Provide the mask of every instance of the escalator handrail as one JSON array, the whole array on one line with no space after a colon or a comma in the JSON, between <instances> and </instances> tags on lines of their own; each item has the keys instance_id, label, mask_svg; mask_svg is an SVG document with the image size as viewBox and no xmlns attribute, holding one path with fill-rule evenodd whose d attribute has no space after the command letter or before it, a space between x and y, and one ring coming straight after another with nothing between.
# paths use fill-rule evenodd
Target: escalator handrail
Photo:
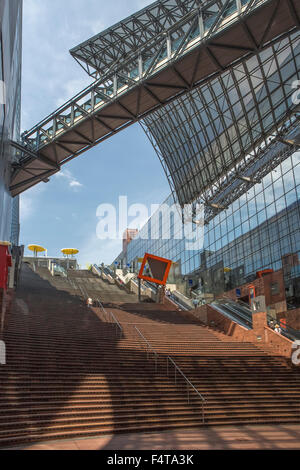
<instances>
[{"instance_id":1,"label":"escalator handrail","mask_svg":"<svg viewBox=\"0 0 300 470\"><path fill-rule=\"evenodd\" d=\"M280 326L282 334L282 335L287 337L292 340L299 340L300 338L300 331L294 329L284 324L279 320L275 320L272 316L267 313L267 318L268 324L272 321L276 321L276 323ZM221 303L225 302L229 304L234 304L238 305L242 308L243 308L245 314L251 316L251 323L252 321L252 311L249 307L249 305L244 302L240 300L235 301L232 299L226 298L224 297L217 300Z\"/></svg>"},{"instance_id":2,"label":"escalator handrail","mask_svg":"<svg viewBox=\"0 0 300 470\"><path fill-rule=\"evenodd\" d=\"M213 304L210 304L212 308L214 308L221 313L234 322L238 324L247 329L251 329L252 327L253 326L249 326L248 321L247 321L240 317L235 313L232 312L227 309L226 308L224 305L216 303L211 303Z\"/></svg>"},{"instance_id":3,"label":"escalator handrail","mask_svg":"<svg viewBox=\"0 0 300 470\"><path fill-rule=\"evenodd\" d=\"M248 322L252 327L252 317L249 313L249 316L247 313L236 310L231 302L226 302L225 304L223 303L219 304L225 308L229 309L231 313L232 313L238 317L239 317L244 321Z\"/></svg>"},{"instance_id":4,"label":"escalator handrail","mask_svg":"<svg viewBox=\"0 0 300 470\"><path fill-rule=\"evenodd\" d=\"M232 306L229 304L227 307L230 311L232 313L246 322L251 326L253 325L252 318L252 317L237 310Z\"/></svg>"}]
</instances>

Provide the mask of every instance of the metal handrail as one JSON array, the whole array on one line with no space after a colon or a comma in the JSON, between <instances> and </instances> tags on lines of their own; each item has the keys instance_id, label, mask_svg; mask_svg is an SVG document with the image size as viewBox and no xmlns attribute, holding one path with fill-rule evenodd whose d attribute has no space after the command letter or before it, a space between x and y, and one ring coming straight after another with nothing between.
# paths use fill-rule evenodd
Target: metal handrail
<instances>
[{"instance_id":1,"label":"metal handrail","mask_svg":"<svg viewBox=\"0 0 300 470\"><path fill-rule=\"evenodd\" d=\"M147 345L147 358L149 361L150 353L150 352L153 353L153 354L155 358L155 370L157 373L159 355L153 348L146 338L136 326L134 326L135 329L139 335Z\"/></svg>"},{"instance_id":2,"label":"metal handrail","mask_svg":"<svg viewBox=\"0 0 300 470\"><path fill-rule=\"evenodd\" d=\"M173 365L175 369L175 384L177 384L177 372L181 375L187 384L187 386L188 404L190 404L190 392L189 388L191 387L194 390L201 400L202 404L202 419L203 423L205 422L204 407L204 403L206 403L206 400L196 388L185 375L179 367L175 362L169 355L167 358L167 374L169 377L169 363L170 361Z\"/></svg>"},{"instance_id":3,"label":"metal handrail","mask_svg":"<svg viewBox=\"0 0 300 470\"><path fill-rule=\"evenodd\" d=\"M223 297L213 303L221 303L225 301L230 305L237 305L244 309L244 311L237 314L241 317L245 319L250 322L252 327L252 311L249 305L239 299L236 302L235 300ZM300 332L284 324L281 320L275 319L267 312L267 322L273 321L278 324L281 328L282 332L281 334L289 339L293 341L293 340L300 339Z\"/></svg>"},{"instance_id":4,"label":"metal handrail","mask_svg":"<svg viewBox=\"0 0 300 470\"><path fill-rule=\"evenodd\" d=\"M96 270L99 276L101 276L101 271L97 265L95 263L92 267Z\"/></svg>"},{"instance_id":5,"label":"metal handrail","mask_svg":"<svg viewBox=\"0 0 300 470\"><path fill-rule=\"evenodd\" d=\"M227 310L224 313L224 310L221 312L225 315L229 316L230 319L240 324L242 321L247 328L252 328L252 315L251 311L247 312L235 309L239 307L241 308L245 308L241 305L240 305L235 301L231 299L225 298L221 298L213 301L210 305L213 307L219 307L222 311L222 307ZM239 318L240 322L237 320Z\"/></svg>"},{"instance_id":6,"label":"metal handrail","mask_svg":"<svg viewBox=\"0 0 300 470\"><path fill-rule=\"evenodd\" d=\"M85 293L82 287L83 286L79 286L81 285L76 283L79 290L80 290L81 294L83 297L83 298L87 298Z\"/></svg>"},{"instance_id":7,"label":"metal handrail","mask_svg":"<svg viewBox=\"0 0 300 470\"><path fill-rule=\"evenodd\" d=\"M104 307L100 300L98 298L96 299L100 307L106 316L107 314L108 318L109 316L112 318L113 322L116 326L116 332L119 331L120 337L121 339L123 336L123 332L124 334L123 328L115 316L111 311L107 311Z\"/></svg>"},{"instance_id":8,"label":"metal handrail","mask_svg":"<svg viewBox=\"0 0 300 470\"><path fill-rule=\"evenodd\" d=\"M190 404L190 387L194 390L201 400L202 404L202 419L203 423L205 422L204 407L204 403L206 403L206 400L196 388L185 375L179 367L169 355L167 358L167 376L169 376L169 362L172 363L175 369L175 384L177 384L177 372L179 372L185 381L187 385L187 390L188 404ZM149 342L141 332L135 325L134 327L139 335L147 345L147 358L149 361L149 354L150 350L154 355L155 359L155 369L157 373L158 361L159 357L161 357L153 348Z\"/></svg>"},{"instance_id":9,"label":"metal handrail","mask_svg":"<svg viewBox=\"0 0 300 470\"><path fill-rule=\"evenodd\" d=\"M171 294L171 296L167 298L170 300L170 301L174 303L174 305L175 305L186 311L192 308L187 306L188 305L183 305L183 303L181 303L179 299L173 294Z\"/></svg>"},{"instance_id":10,"label":"metal handrail","mask_svg":"<svg viewBox=\"0 0 300 470\"><path fill-rule=\"evenodd\" d=\"M83 296L84 299L88 299L89 295L88 297L88 294L83 287L83 286L80 285L80 283L74 281L74 283L80 291L82 296Z\"/></svg>"}]
</instances>

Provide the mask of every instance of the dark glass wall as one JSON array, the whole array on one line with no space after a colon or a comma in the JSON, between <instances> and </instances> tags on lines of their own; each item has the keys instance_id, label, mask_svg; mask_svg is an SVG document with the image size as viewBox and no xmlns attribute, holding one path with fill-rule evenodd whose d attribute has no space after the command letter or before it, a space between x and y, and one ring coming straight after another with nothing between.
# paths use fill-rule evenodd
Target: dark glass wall
<instances>
[{"instance_id":1,"label":"dark glass wall","mask_svg":"<svg viewBox=\"0 0 300 470\"><path fill-rule=\"evenodd\" d=\"M187 249L186 238L180 239L183 227L177 225L174 230L171 220L171 238L168 237L169 228L164 220L154 215L127 248L127 259L123 258L121 253L117 261L123 261L124 267L128 262L138 270L137 260L147 252L170 259L176 263L175 281L179 289L188 294L189 279L193 279L193 286L202 293L217 295L254 280L258 271L269 269L276 271L283 269L291 298L300 286L300 152L287 158L262 180L212 220L203 229L203 236L199 241L199 246L192 250ZM164 204L171 206L175 203L171 195Z\"/></svg>"},{"instance_id":2,"label":"dark glass wall","mask_svg":"<svg viewBox=\"0 0 300 470\"><path fill-rule=\"evenodd\" d=\"M13 150L9 145L9 140L18 140L20 135L21 92L21 70L22 48L22 0L0 0L0 81L2 92L5 87L5 91L0 98L0 240L10 240L12 231L14 235L13 243L18 244L18 236L19 218L18 201L14 201L14 211L11 197L9 191L10 168L11 164L16 158Z\"/></svg>"},{"instance_id":3,"label":"dark glass wall","mask_svg":"<svg viewBox=\"0 0 300 470\"><path fill-rule=\"evenodd\" d=\"M268 136L275 132L286 119L287 114L296 106L292 99L294 91L292 84L300 78L300 33L296 32L249 59L244 61L225 72L146 117L145 123L160 156L164 160L180 204L189 203L209 190L231 171L236 171L240 164L247 165L249 154L266 141Z\"/></svg>"}]
</instances>

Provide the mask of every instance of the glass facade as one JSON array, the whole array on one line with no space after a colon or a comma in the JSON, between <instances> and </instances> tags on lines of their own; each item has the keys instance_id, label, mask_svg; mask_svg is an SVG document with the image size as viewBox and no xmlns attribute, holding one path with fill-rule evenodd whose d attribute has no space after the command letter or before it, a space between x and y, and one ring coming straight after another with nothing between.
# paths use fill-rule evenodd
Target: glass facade
<instances>
[{"instance_id":1,"label":"glass facade","mask_svg":"<svg viewBox=\"0 0 300 470\"><path fill-rule=\"evenodd\" d=\"M19 245L20 227L20 221L19 223L20 217L20 200L18 195L17 197L13 198L12 205L12 216L11 231L11 235L10 240L13 245L17 246Z\"/></svg>"},{"instance_id":2,"label":"glass facade","mask_svg":"<svg viewBox=\"0 0 300 470\"><path fill-rule=\"evenodd\" d=\"M176 264L170 280L183 294L188 294L188 281L192 278L194 288L204 295L216 296L254 280L258 271L269 269L276 271L284 268L287 296L299 303L300 272L300 153L296 153L287 158L260 182L204 226L204 239L201 249L186 250L186 239L181 239L182 225L176 233L171 220L171 239L168 238L169 227L164 226L161 218L154 214L138 235L127 247L127 259L122 253L117 260L125 266L128 262L138 271L138 258L142 258L146 252L172 260ZM174 201L171 195L164 204L173 206Z\"/></svg>"},{"instance_id":3,"label":"glass facade","mask_svg":"<svg viewBox=\"0 0 300 470\"><path fill-rule=\"evenodd\" d=\"M19 241L19 200L12 200L9 190L11 167L11 163L15 161L16 157L15 152L8 143L11 140L19 141L20 135L21 101L21 71L22 49L22 0L0 0L0 79L5 85L5 101L0 106L0 240L10 240L14 244L18 245Z\"/></svg>"},{"instance_id":4,"label":"glass facade","mask_svg":"<svg viewBox=\"0 0 300 470\"><path fill-rule=\"evenodd\" d=\"M145 120L145 124L151 136L157 151L164 162L173 188L181 205L190 203L201 194L204 200L211 195L213 184L216 192L227 183L232 172L239 174L248 165L250 157L255 158L258 146L267 144L268 138L272 133L278 131L286 119L287 114L295 108L292 98L294 91L292 84L300 78L300 33L296 32L247 60L234 66L229 70L151 114Z\"/></svg>"},{"instance_id":5,"label":"glass facade","mask_svg":"<svg viewBox=\"0 0 300 470\"><path fill-rule=\"evenodd\" d=\"M185 295L198 294L204 302L257 280L260 272L267 270L284 277L286 291L282 293L287 301L300 306L300 155L297 151L297 144L300 140L299 115L296 102L293 98L295 83L300 77L300 32L295 32L250 58L234 65L228 70L145 117L143 125L162 162L170 182L172 193L165 204L172 207L175 200L179 207L199 201L205 206L202 231L201 246L191 249L187 248L187 239L181 237L183 230L183 221L178 225L171 221L171 237L167 236L169 223L154 215L117 261L130 264L137 272L139 268L138 261L146 252L172 260L174 263L169 282Z\"/></svg>"}]
</instances>

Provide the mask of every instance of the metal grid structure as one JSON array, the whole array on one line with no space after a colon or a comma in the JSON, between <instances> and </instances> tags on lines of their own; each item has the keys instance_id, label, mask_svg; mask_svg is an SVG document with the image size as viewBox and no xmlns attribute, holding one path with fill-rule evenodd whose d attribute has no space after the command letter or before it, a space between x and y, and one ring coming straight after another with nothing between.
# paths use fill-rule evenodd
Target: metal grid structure
<instances>
[{"instance_id":1,"label":"metal grid structure","mask_svg":"<svg viewBox=\"0 0 300 470\"><path fill-rule=\"evenodd\" d=\"M97 80L90 86L24 135L23 158L14 168L10 190L14 196L59 171L62 165L135 122L145 118L151 113L206 82L210 82L246 59L271 46L299 29L300 6L298 0L216 0L212 1L160 0L148 8L74 49L72 53ZM103 52L104 45L109 54Z\"/></svg>"},{"instance_id":2,"label":"metal grid structure","mask_svg":"<svg viewBox=\"0 0 300 470\"><path fill-rule=\"evenodd\" d=\"M261 147L255 152L251 154L224 177L211 187L191 202L190 209L193 220L197 220L196 208L204 205L204 221L206 225L213 220L215 216L227 209L230 205L253 187L282 162L299 150L300 144L300 129L299 125L300 115L296 113L290 119L291 126L288 130L283 127L280 133L273 137L263 148ZM178 204L178 195L174 187L171 176L160 151L146 125L142 124L144 130L148 136L160 159L169 181L174 202ZM185 213L183 210L183 218Z\"/></svg>"},{"instance_id":3,"label":"metal grid structure","mask_svg":"<svg viewBox=\"0 0 300 470\"><path fill-rule=\"evenodd\" d=\"M225 208L241 193L272 169L278 160L271 156L270 148L285 150L279 154L288 155L284 147L297 148L297 136L300 132L298 124L299 116L297 112L298 106L293 103L292 96L295 92L292 84L300 78L300 33L296 32L260 53L225 72L218 77L151 114L144 121L142 125L157 153L169 180L172 191L177 197L181 205L193 202L201 195L201 200L207 207L207 219L213 217L217 211ZM277 145L278 139L282 144Z\"/></svg>"},{"instance_id":4,"label":"metal grid structure","mask_svg":"<svg viewBox=\"0 0 300 470\"><path fill-rule=\"evenodd\" d=\"M108 72L119 68L120 62L124 63L124 58L128 60L129 54L136 55L137 50L144 48L152 42L157 51L159 47L159 40L165 41L165 33L177 23L192 12L201 8L205 4L207 15L213 15L216 11L216 2L220 11L225 2L193 0L177 1L179 0L159 0L126 19L103 32L98 34L74 48L70 52L73 57L84 69L91 76L96 78ZM132 64L130 60L130 69Z\"/></svg>"},{"instance_id":5,"label":"metal grid structure","mask_svg":"<svg viewBox=\"0 0 300 470\"><path fill-rule=\"evenodd\" d=\"M214 293L218 271L223 281L230 278L230 282L224 291L240 286L255 279L258 271L266 269L282 270L284 256L298 260L287 272L286 280L299 284L300 268L299 260L300 248L299 228L300 218L300 154L292 152L292 156L284 155L280 164L280 142L277 143L279 154L274 153L276 149L274 141L273 157L277 159L278 165L259 182L250 188L224 210L211 219L204 228L203 240L199 240L201 247L191 250L187 248L184 225L175 223L175 218L170 216L170 222L166 223L155 213L128 246L127 252L119 255L118 262L129 263L138 271L138 259L146 252L155 253L159 256L174 260L176 264L176 278L170 282L181 286L184 276L188 279L208 279L208 292ZM164 206L174 207L174 200L172 194L157 211L162 211ZM230 268L231 272L224 275L224 268Z\"/></svg>"}]
</instances>

